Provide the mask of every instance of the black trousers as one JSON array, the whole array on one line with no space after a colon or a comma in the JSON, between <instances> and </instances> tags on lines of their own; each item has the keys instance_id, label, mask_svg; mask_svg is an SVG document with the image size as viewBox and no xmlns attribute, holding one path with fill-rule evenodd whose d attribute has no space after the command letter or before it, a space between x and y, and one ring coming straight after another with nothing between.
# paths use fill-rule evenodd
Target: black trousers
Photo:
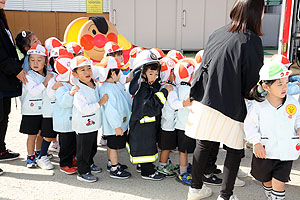
<instances>
[{"instance_id":1,"label":"black trousers","mask_svg":"<svg viewBox=\"0 0 300 200\"><path fill-rule=\"evenodd\" d=\"M152 163L141 163L141 175L144 176L148 176L155 173L155 165Z\"/></svg>"},{"instance_id":2,"label":"black trousers","mask_svg":"<svg viewBox=\"0 0 300 200\"><path fill-rule=\"evenodd\" d=\"M224 164L223 175L223 180L221 189L220 196L226 200L228 200L233 193L234 185L235 181L238 171L241 159L244 155L244 150L238 150L230 148L224 145L227 152ZM201 140L197 140L196 144L196 148L194 152L193 158L192 179L192 183L191 187L194 188L201 189L203 184L202 177L205 171L210 152L215 146L217 142L207 141Z\"/></svg>"},{"instance_id":3,"label":"black trousers","mask_svg":"<svg viewBox=\"0 0 300 200\"><path fill-rule=\"evenodd\" d=\"M211 174L213 173L216 168L217 170L216 160L217 162L217 156L219 151L219 147L220 143L218 142L216 142L212 147L209 155L206 168L204 174L209 175L207 174Z\"/></svg>"},{"instance_id":4,"label":"black trousers","mask_svg":"<svg viewBox=\"0 0 300 200\"><path fill-rule=\"evenodd\" d=\"M71 167L72 165L73 160L76 154L76 133L74 132L70 132L66 133L59 133L59 140L60 150L59 154L60 162L60 167L68 166Z\"/></svg>"},{"instance_id":5,"label":"black trousers","mask_svg":"<svg viewBox=\"0 0 300 200\"><path fill-rule=\"evenodd\" d=\"M6 151L5 137L6 135L8 123L8 116L11 110L11 98L9 97L5 97L0 99L0 153Z\"/></svg>"},{"instance_id":6,"label":"black trousers","mask_svg":"<svg viewBox=\"0 0 300 200\"><path fill-rule=\"evenodd\" d=\"M90 172L91 172L90 167L94 162L93 159L97 152L97 137L98 131L93 131L95 132L87 133L80 133L76 134L77 146L77 161L78 173L80 174L84 174Z\"/></svg>"}]
</instances>

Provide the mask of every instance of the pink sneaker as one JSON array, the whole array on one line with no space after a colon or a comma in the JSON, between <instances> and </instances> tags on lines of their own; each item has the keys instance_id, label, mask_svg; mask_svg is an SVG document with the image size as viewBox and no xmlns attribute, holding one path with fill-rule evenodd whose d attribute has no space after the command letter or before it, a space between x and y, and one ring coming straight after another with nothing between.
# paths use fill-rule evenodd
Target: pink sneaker
<instances>
[{"instance_id":1,"label":"pink sneaker","mask_svg":"<svg viewBox=\"0 0 300 200\"><path fill-rule=\"evenodd\" d=\"M58 153L60 149L60 148L58 140L57 142L52 142L48 150L48 151L57 152Z\"/></svg>"}]
</instances>

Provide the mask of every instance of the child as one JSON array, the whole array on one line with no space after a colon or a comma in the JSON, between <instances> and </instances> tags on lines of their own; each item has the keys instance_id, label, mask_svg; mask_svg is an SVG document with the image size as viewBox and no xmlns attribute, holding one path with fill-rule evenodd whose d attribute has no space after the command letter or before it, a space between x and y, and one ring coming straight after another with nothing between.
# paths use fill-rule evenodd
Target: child
<instances>
[{"instance_id":1,"label":"child","mask_svg":"<svg viewBox=\"0 0 300 200\"><path fill-rule=\"evenodd\" d=\"M292 166L293 160L297 160L299 156L300 113L299 111L300 105L292 96L286 95L288 88L288 77L292 72L279 62L271 62L263 66L259 71L260 80L256 86L252 88L250 94L255 100L250 107L244 123L244 128L247 140L254 145L251 169L252 176L263 184L263 188L268 199L285 199L285 182L288 182Z\"/></svg>"},{"instance_id":2,"label":"child","mask_svg":"<svg viewBox=\"0 0 300 200\"><path fill-rule=\"evenodd\" d=\"M77 155L76 153L77 160L78 172L77 179L81 181L92 182L96 182L99 178L95 176L90 172L100 173L102 169L94 164L93 158L97 151L97 136L98 130L101 126L101 118L100 107L108 101L108 97L105 93L100 101L99 84L95 84L92 78L93 74L91 69L92 61L83 56L76 56L71 62L72 75L80 81L74 87L78 88L78 92L74 96L72 116L72 129L76 132L77 150Z\"/></svg>"},{"instance_id":3,"label":"child","mask_svg":"<svg viewBox=\"0 0 300 200\"><path fill-rule=\"evenodd\" d=\"M30 69L29 62L27 52L30 48L38 44L41 45L41 43L37 36L32 32L30 31L23 31L19 33L18 34L15 39L17 47L23 55L24 56L21 61L23 62L22 67L27 73Z\"/></svg>"},{"instance_id":4,"label":"child","mask_svg":"<svg viewBox=\"0 0 300 200\"><path fill-rule=\"evenodd\" d=\"M28 83L23 85L22 95L20 99L22 104L22 118L20 128L20 133L28 134L27 145L27 152L28 154L26 163L28 168L34 168L37 166L36 161L36 157L37 157L34 153L34 146L38 150L41 146L42 137L41 139L40 134L42 119L42 110L43 92L46 88L50 79L53 77L53 74L47 74L46 68L47 58L47 53L46 49L42 46L38 44L30 49L27 53L29 56L29 61L31 70L28 71L28 75L25 76L28 80ZM40 140L36 139L40 136Z\"/></svg>"},{"instance_id":5,"label":"child","mask_svg":"<svg viewBox=\"0 0 300 200\"><path fill-rule=\"evenodd\" d=\"M107 94L109 98L108 102L103 106L101 114L102 114L103 126L102 130L103 134L107 138L108 154L108 169L112 178L125 179L129 178L131 174L125 170L128 166L122 165L118 162L118 150L125 148L127 139L127 130L128 130L131 108L130 98L126 92L124 86L118 82L120 78L121 73L120 69L122 66L119 61L115 58L109 56L104 58L99 65L101 68L102 74L100 82L104 82L100 88L100 94Z\"/></svg>"},{"instance_id":6,"label":"child","mask_svg":"<svg viewBox=\"0 0 300 200\"><path fill-rule=\"evenodd\" d=\"M53 130L59 133L59 141L60 149L59 153L60 163L60 171L65 173L69 175L77 172L76 166L74 162L73 163L76 153L76 134L72 128L72 118L73 98L78 89L76 88L72 88L70 81L71 70L70 65L71 60L74 56L66 55L56 58L54 66L55 70L58 74L56 77L56 82L60 82L64 85L60 87L55 91L55 97L56 101L54 105L53 112Z\"/></svg>"},{"instance_id":7,"label":"child","mask_svg":"<svg viewBox=\"0 0 300 200\"><path fill-rule=\"evenodd\" d=\"M189 107L183 107L183 104L179 104L179 108L174 102L170 102L170 106L174 109L178 109L176 116L175 131L177 136L179 155L179 159L180 169L176 180L182 183L187 185L191 185L191 177L187 170L188 166L188 162L187 159L188 153L193 153L196 145L195 140L185 135L185 126L189 112ZM191 86L191 81L193 77L195 66L195 62L191 59L183 59L177 63L174 69L175 80L176 88L177 86L178 97L180 101L188 101L188 104L190 104L189 99L190 90Z\"/></svg>"},{"instance_id":8,"label":"child","mask_svg":"<svg viewBox=\"0 0 300 200\"><path fill-rule=\"evenodd\" d=\"M132 114L129 123L130 130L129 137L129 142L127 147L130 154L130 159L133 164L141 163L141 174L142 178L150 180L162 180L165 176L154 169L153 163L157 158L158 156L156 144L157 139L156 139L159 122L155 119L161 114L161 110L165 104L168 93L172 91L172 86L168 85L160 90L160 83L159 85L158 80L160 69L160 64L155 54L151 53L149 50L145 50L139 54L134 62L135 71L133 74L133 79L130 84L129 89L131 95L133 95Z\"/></svg>"}]
</instances>

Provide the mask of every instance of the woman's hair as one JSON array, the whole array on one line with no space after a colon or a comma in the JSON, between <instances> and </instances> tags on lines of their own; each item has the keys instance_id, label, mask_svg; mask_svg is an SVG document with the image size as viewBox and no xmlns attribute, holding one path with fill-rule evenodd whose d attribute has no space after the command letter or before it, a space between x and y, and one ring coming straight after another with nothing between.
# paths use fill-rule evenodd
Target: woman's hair
<instances>
[{"instance_id":1,"label":"woman's hair","mask_svg":"<svg viewBox=\"0 0 300 200\"><path fill-rule=\"evenodd\" d=\"M142 75L146 75L146 72L148 69L160 71L160 64L158 63L152 63L150 64L145 64L143 67L142 71Z\"/></svg>"},{"instance_id":2,"label":"woman's hair","mask_svg":"<svg viewBox=\"0 0 300 200\"><path fill-rule=\"evenodd\" d=\"M26 46L29 50L30 46L30 42L31 42L30 38L34 33L30 31L20 31L22 32L18 33L15 39L16 43L17 46L23 55L26 56L27 53Z\"/></svg>"},{"instance_id":3,"label":"woman's hair","mask_svg":"<svg viewBox=\"0 0 300 200\"><path fill-rule=\"evenodd\" d=\"M233 33L235 32L239 32L246 33L247 29L248 29L254 32L260 36L262 36L263 35L262 30L262 25L261 27L262 22L261 19L264 8L264 0L236 0L230 12L231 24L231 26L228 31Z\"/></svg>"},{"instance_id":4,"label":"woman's hair","mask_svg":"<svg viewBox=\"0 0 300 200\"><path fill-rule=\"evenodd\" d=\"M108 73L107 78L108 79L112 77L112 74L114 71L117 76L120 72L120 69L110 69Z\"/></svg>"},{"instance_id":5,"label":"woman's hair","mask_svg":"<svg viewBox=\"0 0 300 200\"><path fill-rule=\"evenodd\" d=\"M259 81L259 83L252 88L249 94L249 98L250 97L259 102L261 102L265 100L265 95L263 95L264 91L259 91L259 90L263 90L262 88L262 84L266 84L266 85L270 86L277 80L269 80L265 81ZM260 89L259 88L260 86Z\"/></svg>"}]
</instances>

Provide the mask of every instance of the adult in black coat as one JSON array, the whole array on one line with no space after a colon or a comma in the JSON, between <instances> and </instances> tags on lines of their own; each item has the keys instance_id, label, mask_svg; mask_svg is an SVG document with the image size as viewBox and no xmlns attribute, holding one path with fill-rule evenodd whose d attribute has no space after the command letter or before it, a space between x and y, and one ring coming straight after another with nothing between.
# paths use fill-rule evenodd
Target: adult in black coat
<instances>
[{"instance_id":1,"label":"adult in black coat","mask_svg":"<svg viewBox=\"0 0 300 200\"><path fill-rule=\"evenodd\" d=\"M241 159L244 155L243 142L244 137L243 124L247 112L244 99L249 97L249 93L252 87L258 82L260 69L263 64L263 51L261 39L261 22L264 12L264 0L236 0L230 13L231 23L217 30L210 36L206 47L204 51L203 61L199 69L195 74L195 78L191 90L190 98L193 100L186 128L186 135L197 139L197 144L193 156L192 183L188 195L188 199L200 199L208 197L212 194L211 189L203 185L202 177L206 167L210 152L219 147L219 142L223 143L227 152L224 164L222 188L218 200L234 200L238 198L233 194L233 190Z\"/></svg>"},{"instance_id":2,"label":"adult in black coat","mask_svg":"<svg viewBox=\"0 0 300 200\"><path fill-rule=\"evenodd\" d=\"M27 80L25 76L26 72L22 68L16 50L13 38L8 26L4 10L3 11L6 1L7 0L0 0L0 161L8 160L12 160L18 158L19 154L7 150L4 142L7 129L8 121L8 116L10 112L11 104L11 98L16 97L21 95L21 87L22 89L21 81L26 84Z\"/></svg>"}]
</instances>

